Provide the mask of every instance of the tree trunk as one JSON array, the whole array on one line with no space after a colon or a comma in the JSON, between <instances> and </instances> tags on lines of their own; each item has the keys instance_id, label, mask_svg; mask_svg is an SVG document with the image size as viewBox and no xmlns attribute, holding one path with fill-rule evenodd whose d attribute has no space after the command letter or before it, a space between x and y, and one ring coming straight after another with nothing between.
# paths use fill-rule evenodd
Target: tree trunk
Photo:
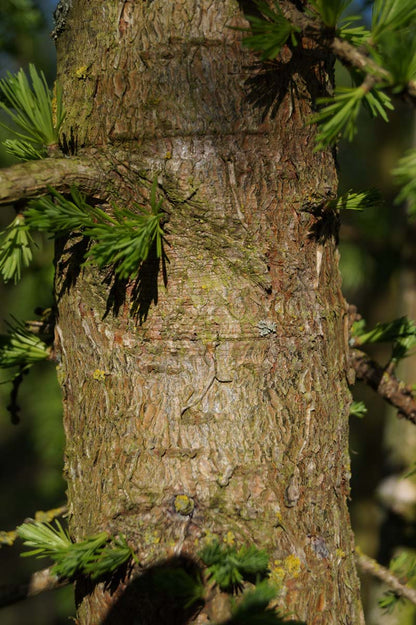
<instances>
[{"instance_id":1,"label":"tree trunk","mask_svg":"<svg viewBox=\"0 0 416 625\"><path fill-rule=\"evenodd\" d=\"M107 159L114 172L99 199L135 209L135 202L145 206L154 176L167 218L164 262L150 256L135 284L123 284L89 266L80 271L77 253L83 241L69 240L57 257L58 346L62 359L60 375L64 396L64 420L67 439L66 460L71 527L76 539L103 529L125 534L144 568L175 557L195 558L208 535L236 545L253 544L269 553L272 573L280 582L279 609L315 625L363 622L353 558L353 544L346 502L349 491L348 420L350 398L346 376L346 305L341 293L336 245L337 219L324 205L336 193L336 170L332 151L314 152L315 127L307 124L315 97L326 92L331 66L306 42L291 51L286 46L277 62L264 64L241 46L241 33L230 26L246 26L237 0L75 0L58 43L58 80L63 84L67 138L72 133L78 147ZM219 622L224 614L213 599L199 614L177 613L128 589L123 581L116 587L77 585L78 624Z\"/></svg>"}]
</instances>

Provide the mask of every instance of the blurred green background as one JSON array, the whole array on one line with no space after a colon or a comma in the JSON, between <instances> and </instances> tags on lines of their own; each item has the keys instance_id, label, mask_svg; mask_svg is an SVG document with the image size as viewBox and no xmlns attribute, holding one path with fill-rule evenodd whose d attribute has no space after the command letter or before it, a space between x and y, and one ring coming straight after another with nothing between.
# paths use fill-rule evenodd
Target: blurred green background
<instances>
[{"instance_id":1,"label":"blurred green background","mask_svg":"<svg viewBox=\"0 0 416 625\"><path fill-rule=\"evenodd\" d=\"M340 189L358 191L373 187L379 188L386 199L382 209L342 215L340 250L345 296L368 321L368 326L406 314L416 320L416 226L407 220L405 207L393 205L395 193L390 172L405 149L415 144L415 127L413 113L406 106L397 103L390 124L361 117L358 136L352 144L343 143L339 151ZM367 553L387 565L390 557L404 547L415 551L416 481L400 479L416 456L416 428L397 418L384 402L360 384L353 388L354 399L365 401L369 411L364 419L351 418L352 491L351 512L357 543ZM0 453L1 481L0 530L10 530L37 511L50 509L65 504L65 483L62 476L64 438L61 420L60 396L53 363L45 363L31 369L20 390L21 422L12 426L6 407L9 402L10 384L0 385ZM53 27L52 15L56 2L48 0L2 0L0 11L0 75L15 71L31 62L44 71L51 84L55 75L55 48L49 34ZM53 244L44 237L37 239L38 249L31 271L26 273L18 286L0 285L0 323L14 315L19 319L36 319L35 308L52 306ZM3 625L59 625L70 622L74 612L72 588L54 591L1 610L0 621ZM377 600L385 588L364 576L363 591L368 625L411 625L416 623L416 612L407 605L388 616L377 607ZM21 583L33 571L46 565L43 561L19 558L19 547L1 547L0 552L0 584ZM410 357L401 366L400 373L409 384L416 384L416 358ZM10 208L0 211L0 224L2 228L11 221L15 211ZM389 351L376 346L372 353L381 363L388 362ZM347 74L340 67L337 82L349 84ZM4 167L12 161L0 150L0 166ZM371 2L354 3L366 16L366 8ZM8 371L0 373L3 382L10 378ZM0 129L0 140L6 131ZM398 493L405 490L401 501Z\"/></svg>"},{"instance_id":2,"label":"blurred green background","mask_svg":"<svg viewBox=\"0 0 416 625\"><path fill-rule=\"evenodd\" d=\"M19 425L12 425L6 407L9 403L10 384L0 385L0 530L11 530L28 517L33 517L37 510L47 510L65 503L65 483L62 476L64 437L61 418L61 401L54 364L43 363L32 368L21 386L18 399L21 419ZM33 2L29 0L3 0L0 4L0 75L4 76L7 71L14 72L32 62L46 74L51 85L56 72L56 59L54 43L49 34L53 27L52 14L57 2L48 0ZM53 302L53 243L45 237L37 237L38 247L31 270L25 273L22 280L17 286L0 284L0 332L6 332L5 321L10 320L11 314L22 320L38 319L34 311L37 307L48 308ZM1 625L60 625L71 622L68 617L75 614L72 588L67 587L0 610ZM19 557L19 547L1 547L0 552L0 584L18 584L27 579L31 572L47 566L47 561ZM10 222L15 213L11 207L0 211L0 223L2 228ZM0 151L0 167L11 164L10 157ZM11 371L0 371L0 381L10 380ZM6 131L0 127L0 139L6 138Z\"/></svg>"}]
</instances>

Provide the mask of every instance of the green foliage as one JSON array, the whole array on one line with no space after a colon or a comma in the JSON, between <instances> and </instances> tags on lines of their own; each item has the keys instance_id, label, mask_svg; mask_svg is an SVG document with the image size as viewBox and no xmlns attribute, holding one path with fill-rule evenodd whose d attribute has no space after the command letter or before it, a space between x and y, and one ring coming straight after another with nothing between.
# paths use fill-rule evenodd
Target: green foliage
<instances>
[{"instance_id":1,"label":"green foliage","mask_svg":"<svg viewBox=\"0 0 416 625\"><path fill-rule=\"evenodd\" d=\"M262 0L254 0L255 5L259 10L262 16L252 15L245 15L251 27L247 32L251 31L251 35L247 36L243 41L243 45L260 53L260 58L263 60L276 58L279 54L281 49L289 39L294 47L297 43L295 34L300 30L292 24L284 17L277 1L275 0L273 10L268 4Z\"/></svg>"},{"instance_id":2,"label":"green foliage","mask_svg":"<svg viewBox=\"0 0 416 625\"><path fill-rule=\"evenodd\" d=\"M51 523L35 521L30 523L25 523L17 528L17 533L26 547L33 548L28 552L23 553L22 557L33 556L40 558L50 557L55 563L51 571L59 577L70 579L80 574L89 575L92 579L96 579L106 574L111 573L129 560L133 555L124 537L113 538L105 532L101 532L82 541L73 543L67 532L57 520L55 528Z\"/></svg>"},{"instance_id":3,"label":"green foliage","mask_svg":"<svg viewBox=\"0 0 416 625\"><path fill-rule=\"evenodd\" d=\"M266 574L268 567L268 554L263 550L257 549L254 545L241 547L239 550L232 546L220 545L218 541L214 541L202 549L199 555L207 567L208 573L215 583L223 589L231 589L240 585L245 580L249 580L257 576L262 576Z\"/></svg>"},{"instance_id":4,"label":"green foliage","mask_svg":"<svg viewBox=\"0 0 416 625\"><path fill-rule=\"evenodd\" d=\"M392 559L389 567L393 574L409 587L416 588L416 558L414 552L404 551L399 555ZM402 602L404 601L404 598L393 591L387 591L379 601L380 607L390 613Z\"/></svg>"},{"instance_id":5,"label":"green foliage","mask_svg":"<svg viewBox=\"0 0 416 625\"><path fill-rule=\"evenodd\" d=\"M350 16L341 21L337 32L340 37L355 46L358 47L366 45L369 41L371 37L371 32L360 23L361 19L359 16Z\"/></svg>"},{"instance_id":6,"label":"green foliage","mask_svg":"<svg viewBox=\"0 0 416 625\"><path fill-rule=\"evenodd\" d=\"M136 274L141 264L146 260L154 243L157 258L161 258L162 250L163 230L161 226L161 219L164 214L160 211L161 201L152 204L152 212L144 212L137 215L126 209L114 209L114 218L106 215L106 219L85 230L84 234L96 241L88 253L89 262L94 262L100 267L113 264L115 272L120 278L125 279L132 277Z\"/></svg>"},{"instance_id":7,"label":"green foliage","mask_svg":"<svg viewBox=\"0 0 416 625\"><path fill-rule=\"evenodd\" d=\"M13 280L15 284L20 280L23 267L28 267L32 259L32 254L31 245L32 239L28 231L28 227L22 214L18 214L12 222L1 235L0 244L0 272L4 281Z\"/></svg>"},{"instance_id":8,"label":"green foliage","mask_svg":"<svg viewBox=\"0 0 416 625\"><path fill-rule=\"evenodd\" d=\"M84 195L80 193L76 187L71 187L71 194L72 201L67 197L62 195L52 188L49 188L50 195L34 199L28 203L28 207L25 211L25 216L26 222L29 228L36 230L49 232L55 236L59 236L70 232L79 231L87 227L94 228L94 208L87 203Z\"/></svg>"},{"instance_id":9,"label":"green foliage","mask_svg":"<svg viewBox=\"0 0 416 625\"><path fill-rule=\"evenodd\" d=\"M410 217L414 219L416 216L416 149L412 149L405 154L405 156L400 159L397 166L392 172L395 178L396 183L402 187L401 190L396 199L396 203L404 201L407 201L408 205L408 210Z\"/></svg>"},{"instance_id":10,"label":"green foliage","mask_svg":"<svg viewBox=\"0 0 416 625\"><path fill-rule=\"evenodd\" d=\"M36 160L46 157L46 151L42 148L38 148L33 144L28 141L12 139L7 139L3 141L3 143L6 152L19 160L25 161L30 160Z\"/></svg>"},{"instance_id":11,"label":"green foliage","mask_svg":"<svg viewBox=\"0 0 416 625\"><path fill-rule=\"evenodd\" d=\"M190 574L181 567L164 567L155 569L152 575L157 589L165 593L174 599L179 600L185 609L202 600L204 596L204 586L201 579L197 579Z\"/></svg>"},{"instance_id":12,"label":"green foliage","mask_svg":"<svg viewBox=\"0 0 416 625\"><path fill-rule=\"evenodd\" d=\"M236 606L233 611L231 620L227 621L226 625L290 625L303 625L300 622L291 620L289 621L277 613L274 608L269 608L269 603L276 597L276 589L268 584L266 580L257 584L254 589L245 592L241 600Z\"/></svg>"},{"instance_id":13,"label":"green foliage","mask_svg":"<svg viewBox=\"0 0 416 625\"><path fill-rule=\"evenodd\" d=\"M378 323L372 331L365 332L365 321L361 320L353 325L352 330L352 338L351 345L354 346L374 343L395 341L401 338L405 338L416 335L416 327L413 321L409 320L406 316L404 316L390 322Z\"/></svg>"},{"instance_id":14,"label":"green foliage","mask_svg":"<svg viewBox=\"0 0 416 625\"><path fill-rule=\"evenodd\" d=\"M350 407L350 415L358 418L362 418L366 415L368 410L364 403L365 402L359 401L360 402L353 401Z\"/></svg>"},{"instance_id":15,"label":"green foliage","mask_svg":"<svg viewBox=\"0 0 416 625\"><path fill-rule=\"evenodd\" d=\"M129 559L133 557L133 553L128 545L125 536L121 535L113 539L103 545L86 558L82 567L83 573L89 575L92 579L96 579L108 574L113 573L119 568L125 564ZM75 543L75 547L77 544L81 545L82 543Z\"/></svg>"},{"instance_id":16,"label":"green foliage","mask_svg":"<svg viewBox=\"0 0 416 625\"><path fill-rule=\"evenodd\" d=\"M373 330L365 333L365 321L361 320L360 322L354 324L352 328L350 343L353 347L361 346L367 344L386 342L393 342L391 362L396 363L408 355L410 350L416 345L416 324L405 316L389 322L383 323L378 323Z\"/></svg>"},{"instance_id":17,"label":"green foliage","mask_svg":"<svg viewBox=\"0 0 416 625\"><path fill-rule=\"evenodd\" d=\"M372 38L375 42L383 35L404 28L416 19L416 6L414 0L375 0L373 5L372 22Z\"/></svg>"},{"instance_id":18,"label":"green foliage","mask_svg":"<svg viewBox=\"0 0 416 625\"><path fill-rule=\"evenodd\" d=\"M369 208L378 207L381 202L381 197L379 192L373 188L367 191L358 193L350 191L343 194L333 201L329 202L329 207L338 210L350 210L361 211Z\"/></svg>"},{"instance_id":19,"label":"green foliage","mask_svg":"<svg viewBox=\"0 0 416 625\"><path fill-rule=\"evenodd\" d=\"M36 335L26 329L24 323L14 320L14 325L10 324L8 334L4 335L0 335L0 368L7 368L18 367L24 370L27 369L35 363L47 359L50 354L50 348Z\"/></svg>"},{"instance_id":20,"label":"green foliage","mask_svg":"<svg viewBox=\"0 0 416 625\"><path fill-rule=\"evenodd\" d=\"M83 195L75 188L71 189L71 200L50 188L50 195L42 198L31 200L25 215L29 227L49 232L56 236L75 231L82 231L83 235L91 239L93 243L87 254L88 262L97 264L100 268L112 264L115 272L122 280L136 275L140 266L146 259L154 244L157 258L162 256L163 232L161 222L164 214L161 208L162 200L156 198L157 178L152 185L150 196L150 212L136 204L137 213L125 209L113 208L113 216L109 215L97 207L90 206Z\"/></svg>"},{"instance_id":21,"label":"green foliage","mask_svg":"<svg viewBox=\"0 0 416 625\"><path fill-rule=\"evenodd\" d=\"M32 37L40 28L43 22L40 10L32 0L2 0L0 7L0 51L15 54L21 58L22 53L25 47L24 40Z\"/></svg>"},{"instance_id":22,"label":"green foliage","mask_svg":"<svg viewBox=\"0 0 416 625\"><path fill-rule=\"evenodd\" d=\"M347 7L351 4L352 0L309 0L311 5L316 9L325 25L329 27L335 27L341 15Z\"/></svg>"},{"instance_id":23,"label":"green foliage","mask_svg":"<svg viewBox=\"0 0 416 625\"><path fill-rule=\"evenodd\" d=\"M22 69L15 75L8 73L6 77L0 81L0 91L3 95L5 101L0 102L0 106L14 123L16 128L7 127L18 139L8 140L6 146L7 150L21 160L30 160L34 158L41 158L47 156L47 147L59 143L58 133L64 118L62 103L61 91L57 85L55 95L49 90L43 72L38 73L32 63L29 67L31 86L26 75Z\"/></svg>"},{"instance_id":24,"label":"green foliage","mask_svg":"<svg viewBox=\"0 0 416 625\"><path fill-rule=\"evenodd\" d=\"M379 38L377 48L370 48L373 58L383 67L390 72L392 78L391 83L393 93L398 93L404 89L408 82L416 79L416 50L415 23L413 28L408 28L393 32L389 31L383 33Z\"/></svg>"},{"instance_id":25,"label":"green foliage","mask_svg":"<svg viewBox=\"0 0 416 625\"><path fill-rule=\"evenodd\" d=\"M310 123L317 123L321 125L317 138L316 150L323 149L337 141L341 135L352 141L357 131L357 118L363 103L370 112L373 117L379 116L387 122L388 120L386 109L394 110L389 96L379 89L374 88L369 91L363 85L356 87L338 87L333 98L318 98L318 104L327 104L317 114L313 116Z\"/></svg>"}]
</instances>

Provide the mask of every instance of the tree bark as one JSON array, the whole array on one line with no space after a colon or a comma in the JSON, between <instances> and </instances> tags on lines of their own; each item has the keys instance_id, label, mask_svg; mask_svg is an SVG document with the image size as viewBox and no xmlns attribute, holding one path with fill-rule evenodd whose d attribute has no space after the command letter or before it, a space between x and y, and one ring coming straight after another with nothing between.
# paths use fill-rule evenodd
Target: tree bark
<instances>
[{"instance_id":1,"label":"tree bark","mask_svg":"<svg viewBox=\"0 0 416 625\"><path fill-rule=\"evenodd\" d=\"M346 499L349 494L347 347L347 312L338 274L337 219L324 205L336 193L336 170L332 151L314 153L315 127L307 124L315 97L326 93L332 68L306 40L295 50L285 47L278 62L263 65L241 46L241 33L229 27L246 25L237 0L88 0L74 0L65 29L58 39L58 79L63 86L67 136L72 131L84 153L99 149L113 168L106 189L106 201L130 207L147 201L150 183L156 175L167 216L164 263L150 256L134 284L120 284L89 266L80 272L72 240L58 253L56 283L61 382L64 396L64 422L67 439L66 460L71 527L76 539L103 529L125 534L136 550L142 569L175 557L195 558L208 535L237 545L252 544L269 552L271 569L281 577L279 609L315 625L363 622ZM215 603L196 614L178 614L126 589L124 580L116 587L77 585L78 624L216 622L222 617ZM193 501L193 513L178 514L175 503L181 494Z\"/></svg>"}]
</instances>

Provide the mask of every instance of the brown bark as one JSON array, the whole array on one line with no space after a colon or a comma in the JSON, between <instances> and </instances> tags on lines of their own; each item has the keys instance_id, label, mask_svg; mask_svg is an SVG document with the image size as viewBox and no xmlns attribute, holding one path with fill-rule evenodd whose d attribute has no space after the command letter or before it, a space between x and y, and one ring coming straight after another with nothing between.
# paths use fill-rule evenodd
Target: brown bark
<instances>
[{"instance_id":1,"label":"brown bark","mask_svg":"<svg viewBox=\"0 0 416 625\"><path fill-rule=\"evenodd\" d=\"M32 198L48 192L48 187L53 187L62 192L68 192L72 186L76 185L85 192L91 194L97 193L100 189L104 182L104 176L102 171L96 167L90 155L86 158L65 158L62 154L62 158L51 158L19 164L0 170L0 204L7 204Z\"/></svg>"},{"instance_id":2,"label":"brown bark","mask_svg":"<svg viewBox=\"0 0 416 625\"><path fill-rule=\"evenodd\" d=\"M67 262L74 247L70 244L58 259L57 274L59 351L62 357L60 378L64 394L68 491L72 530L76 539L103 529L126 534L144 568L170 558L194 558L210 532L237 545L252 543L269 551L272 569L289 556L298 566L284 569L279 608L313 624L360 623L362 618L346 499L349 493L348 420L350 398L346 378L346 306L339 287L336 216L321 210L326 200L334 195L337 182L332 152L314 153L314 127L306 125L314 97L325 92L328 68L298 48L264 71L253 56L241 47L241 35L228 27L244 24L237 0L155 0L151 1L74 0L67 27L58 40L58 78L63 85L68 137L71 128L80 146L98 149L111 161L115 148L125 152L122 175L112 177L107 196L125 204L145 200L149 189L142 183L157 176L169 221L167 225L167 286L157 260L149 259L136 284L107 286L105 274ZM78 586L79 624L205 622L220 620L222 612L214 601L198 615L182 614L144 598L143 591L122 581L117 588ZM193 515L180 515L174 505L177 495L186 495L194 501Z\"/></svg>"}]
</instances>

